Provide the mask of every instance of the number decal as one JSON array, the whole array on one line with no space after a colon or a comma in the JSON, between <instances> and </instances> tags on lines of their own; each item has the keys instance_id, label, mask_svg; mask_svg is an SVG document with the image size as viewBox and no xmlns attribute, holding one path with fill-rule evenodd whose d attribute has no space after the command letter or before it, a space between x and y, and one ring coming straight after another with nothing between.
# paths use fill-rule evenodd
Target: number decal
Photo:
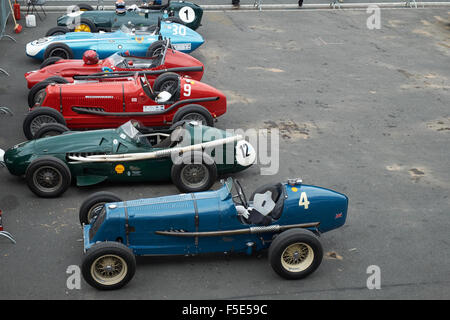
<instances>
[{"instance_id":1,"label":"number decal","mask_svg":"<svg viewBox=\"0 0 450 320\"><path fill-rule=\"evenodd\" d=\"M241 146L240 144L240 149L242 153L243 158L248 158L246 157L250 156L248 145L249 144L242 144Z\"/></svg>"},{"instance_id":2,"label":"number decal","mask_svg":"<svg viewBox=\"0 0 450 320\"><path fill-rule=\"evenodd\" d=\"M182 25L178 25L174 24L172 29L173 31L173 35L177 35L184 36L186 35L186 27Z\"/></svg>"},{"instance_id":3,"label":"number decal","mask_svg":"<svg viewBox=\"0 0 450 320\"><path fill-rule=\"evenodd\" d=\"M195 11L190 7L185 6L180 9L179 14L180 19L185 23L190 23L194 21L195 19Z\"/></svg>"},{"instance_id":4,"label":"number decal","mask_svg":"<svg viewBox=\"0 0 450 320\"><path fill-rule=\"evenodd\" d=\"M300 196L299 205L300 206L304 206L305 211L307 209L308 209L310 202L308 200L307 196L305 192L302 192Z\"/></svg>"},{"instance_id":5,"label":"number decal","mask_svg":"<svg viewBox=\"0 0 450 320\"><path fill-rule=\"evenodd\" d=\"M189 97L191 94L191 85L187 83L185 83L184 86L184 91L183 95L187 97Z\"/></svg>"}]
</instances>

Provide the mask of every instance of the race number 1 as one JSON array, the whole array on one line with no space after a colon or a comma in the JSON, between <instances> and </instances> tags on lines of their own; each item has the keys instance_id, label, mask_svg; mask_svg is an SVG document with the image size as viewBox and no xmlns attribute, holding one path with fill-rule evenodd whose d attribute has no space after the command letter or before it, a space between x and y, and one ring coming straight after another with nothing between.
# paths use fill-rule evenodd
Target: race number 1
<instances>
[{"instance_id":1,"label":"race number 1","mask_svg":"<svg viewBox=\"0 0 450 320\"><path fill-rule=\"evenodd\" d=\"M304 206L305 211L307 209L308 209L310 202L308 200L307 196L305 192L302 192L300 196L299 205L300 206Z\"/></svg>"},{"instance_id":2,"label":"race number 1","mask_svg":"<svg viewBox=\"0 0 450 320\"><path fill-rule=\"evenodd\" d=\"M182 7L179 12L179 16L182 21L186 23L190 23L194 21L195 19L195 14L194 10L190 7L184 6L186 7Z\"/></svg>"}]
</instances>

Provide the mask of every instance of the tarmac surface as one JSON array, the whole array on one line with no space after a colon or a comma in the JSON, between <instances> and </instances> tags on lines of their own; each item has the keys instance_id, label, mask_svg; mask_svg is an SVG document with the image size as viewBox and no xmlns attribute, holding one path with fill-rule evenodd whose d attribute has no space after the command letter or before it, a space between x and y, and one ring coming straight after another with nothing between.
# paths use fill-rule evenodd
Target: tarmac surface
<instances>
[{"instance_id":1,"label":"tarmac surface","mask_svg":"<svg viewBox=\"0 0 450 320\"><path fill-rule=\"evenodd\" d=\"M179 193L173 184L105 184L87 188L72 187L59 199L43 199L36 197L27 187L24 179L12 176L4 169L0 170L0 202L5 230L10 231L18 242L14 245L0 237L0 299L368 299L448 299L450 295L450 102L450 32L448 8L381 10L381 30L369 30L366 25L369 14L362 10L206 12L199 31L207 42L192 54L206 65L203 81L223 91L228 97L228 112L215 124L220 128L264 129L277 128L282 132L280 139L280 168L274 176L260 176L261 164L233 176L240 179L248 195L261 184L299 177L306 183L334 189L347 195L350 202L346 226L321 236L325 257L316 273L301 281L285 281L272 272L265 253L260 255L220 254L190 257L139 257L135 278L125 287L115 292L99 292L82 281L80 290L66 288L68 266L81 264L83 253L78 215L79 204L93 192L104 190L114 192L126 200ZM40 64L25 55L25 44L44 35L47 29L55 25L56 13L48 13L48 17L35 28L24 28L21 34L12 34L13 24L9 22L6 30L18 40L0 39L0 67L8 71L10 76L0 75L0 105L11 108L15 116L0 118L0 147L5 149L23 141L22 122L27 110L27 90L23 76L26 71L37 69ZM377 265L381 271L381 289L370 290L366 287L368 266Z\"/></svg>"}]
</instances>

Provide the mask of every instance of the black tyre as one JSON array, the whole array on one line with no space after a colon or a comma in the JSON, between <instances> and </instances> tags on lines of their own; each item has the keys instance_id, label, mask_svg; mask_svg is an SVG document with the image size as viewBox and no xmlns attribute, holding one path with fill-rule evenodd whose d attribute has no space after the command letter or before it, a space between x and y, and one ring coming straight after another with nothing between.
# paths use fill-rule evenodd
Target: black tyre
<instances>
[{"instance_id":1,"label":"black tyre","mask_svg":"<svg viewBox=\"0 0 450 320\"><path fill-rule=\"evenodd\" d=\"M173 95L175 95L178 89L179 83L179 75L175 73L171 72L166 72L157 77L153 85L153 91L156 92L167 91Z\"/></svg>"},{"instance_id":2,"label":"black tyre","mask_svg":"<svg viewBox=\"0 0 450 320\"><path fill-rule=\"evenodd\" d=\"M71 173L67 165L60 159L51 156L47 156L36 159L32 162L27 169L25 175L28 186L30 190L40 197L49 198L58 196L65 192L70 185L71 181Z\"/></svg>"},{"instance_id":3,"label":"black tyre","mask_svg":"<svg viewBox=\"0 0 450 320\"><path fill-rule=\"evenodd\" d=\"M97 32L98 30L96 25L95 24L95 23L90 20L85 18L81 18L79 24L74 27L73 31L76 32Z\"/></svg>"},{"instance_id":4,"label":"black tyre","mask_svg":"<svg viewBox=\"0 0 450 320\"><path fill-rule=\"evenodd\" d=\"M45 60L41 63L40 68L41 69L47 66L51 65L60 60L64 60L60 57L51 57Z\"/></svg>"},{"instance_id":5,"label":"black tyre","mask_svg":"<svg viewBox=\"0 0 450 320\"><path fill-rule=\"evenodd\" d=\"M24 120L23 125L23 131L27 139L32 140L34 136L43 124L50 123L58 123L66 125L64 117L57 111L51 108L47 107L37 107L30 111L27 115Z\"/></svg>"},{"instance_id":6,"label":"black tyre","mask_svg":"<svg viewBox=\"0 0 450 320\"><path fill-rule=\"evenodd\" d=\"M80 208L79 215L80 224L90 224L94 218L96 218L101 211L103 207L106 203L117 202L122 202L121 198L112 193L108 192L96 192L90 196L85 200L83 202Z\"/></svg>"},{"instance_id":7,"label":"black tyre","mask_svg":"<svg viewBox=\"0 0 450 320\"><path fill-rule=\"evenodd\" d=\"M49 29L45 35L46 36L53 36L62 35L67 33L71 31L66 27L62 26L57 26Z\"/></svg>"},{"instance_id":8,"label":"black tyre","mask_svg":"<svg viewBox=\"0 0 450 320\"><path fill-rule=\"evenodd\" d=\"M42 125L34 135L33 139L37 139L55 136L62 134L62 133L70 131L65 125L58 123L47 123Z\"/></svg>"},{"instance_id":9,"label":"black tyre","mask_svg":"<svg viewBox=\"0 0 450 320\"><path fill-rule=\"evenodd\" d=\"M136 268L136 259L131 249L120 243L116 242L102 242L94 245L88 250L84 257L81 268L83 277L88 284L95 288L102 290L112 290L121 288L129 282L134 276Z\"/></svg>"},{"instance_id":10,"label":"black tyre","mask_svg":"<svg viewBox=\"0 0 450 320\"><path fill-rule=\"evenodd\" d=\"M55 43L50 45L46 48L46 49L44 53L44 60L50 57L59 57L63 59L72 59L73 57L73 52L70 47L63 43Z\"/></svg>"},{"instance_id":11,"label":"black tyre","mask_svg":"<svg viewBox=\"0 0 450 320\"><path fill-rule=\"evenodd\" d=\"M316 236L311 231L303 229L290 229L279 234L273 241L269 248L269 261L273 269L277 274L286 279L300 279L306 277L318 268L323 258L323 250L320 242Z\"/></svg>"},{"instance_id":12,"label":"black tyre","mask_svg":"<svg viewBox=\"0 0 450 320\"><path fill-rule=\"evenodd\" d=\"M154 42L148 47L146 54L147 57L151 57L156 56L162 54L162 52L164 49L166 42L163 40L159 40Z\"/></svg>"},{"instance_id":13,"label":"black tyre","mask_svg":"<svg viewBox=\"0 0 450 320\"><path fill-rule=\"evenodd\" d=\"M217 178L218 174L216 165L213 159L207 154L198 151L194 151L183 154L175 160L171 170L171 177L173 182L181 192L189 193L209 190Z\"/></svg>"},{"instance_id":14,"label":"black tyre","mask_svg":"<svg viewBox=\"0 0 450 320\"><path fill-rule=\"evenodd\" d=\"M64 78L57 76L53 76L55 77L50 77L34 85L30 90L28 94L28 106L31 108L41 105L45 96L44 94L47 86L52 83L68 83L69 81Z\"/></svg>"},{"instance_id":15,"label":"black tyre","mask_svg":"<svg viewBox=\"0 0 450 320\"><path fill-rule=\"evenodd\" d=\"M178 109L174 116L172 121L173 123L184 120L187 121L196 121L202 124L202 125L206 125L212 127L214 126L214 119L210 112L204 107L199 105L193 104L189 104Z\"/></svg>"},{"instance_id":16,"label":"black tyre","mask_svg":"<svg viewBox=\"0 0 450 320\"><path fill-rule=\"evenodd\" d=\"M78 4L77 5L81 12L82 11L93 11L94 9L91 5L82 3Z\"/></svg>"}]
</instances>

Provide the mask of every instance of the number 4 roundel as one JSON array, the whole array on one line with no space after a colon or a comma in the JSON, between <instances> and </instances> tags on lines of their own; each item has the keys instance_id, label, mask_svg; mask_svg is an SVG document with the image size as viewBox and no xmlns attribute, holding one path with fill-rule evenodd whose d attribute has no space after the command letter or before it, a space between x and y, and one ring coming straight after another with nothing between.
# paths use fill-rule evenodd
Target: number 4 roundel
<instances>
[{"instance_id":1,"label":"number 4 roundel","mask_svg":"<svg viewBox=\"0 0 450 320\"><path fill-rule=\"evenodd\" d=\"M195 19L195 14L194 10L190 7L184 6L186 7L182 7L179 12L179 16L182 21L186 23L190 23L194 21Z\"/></svg>"}]
</instances>

